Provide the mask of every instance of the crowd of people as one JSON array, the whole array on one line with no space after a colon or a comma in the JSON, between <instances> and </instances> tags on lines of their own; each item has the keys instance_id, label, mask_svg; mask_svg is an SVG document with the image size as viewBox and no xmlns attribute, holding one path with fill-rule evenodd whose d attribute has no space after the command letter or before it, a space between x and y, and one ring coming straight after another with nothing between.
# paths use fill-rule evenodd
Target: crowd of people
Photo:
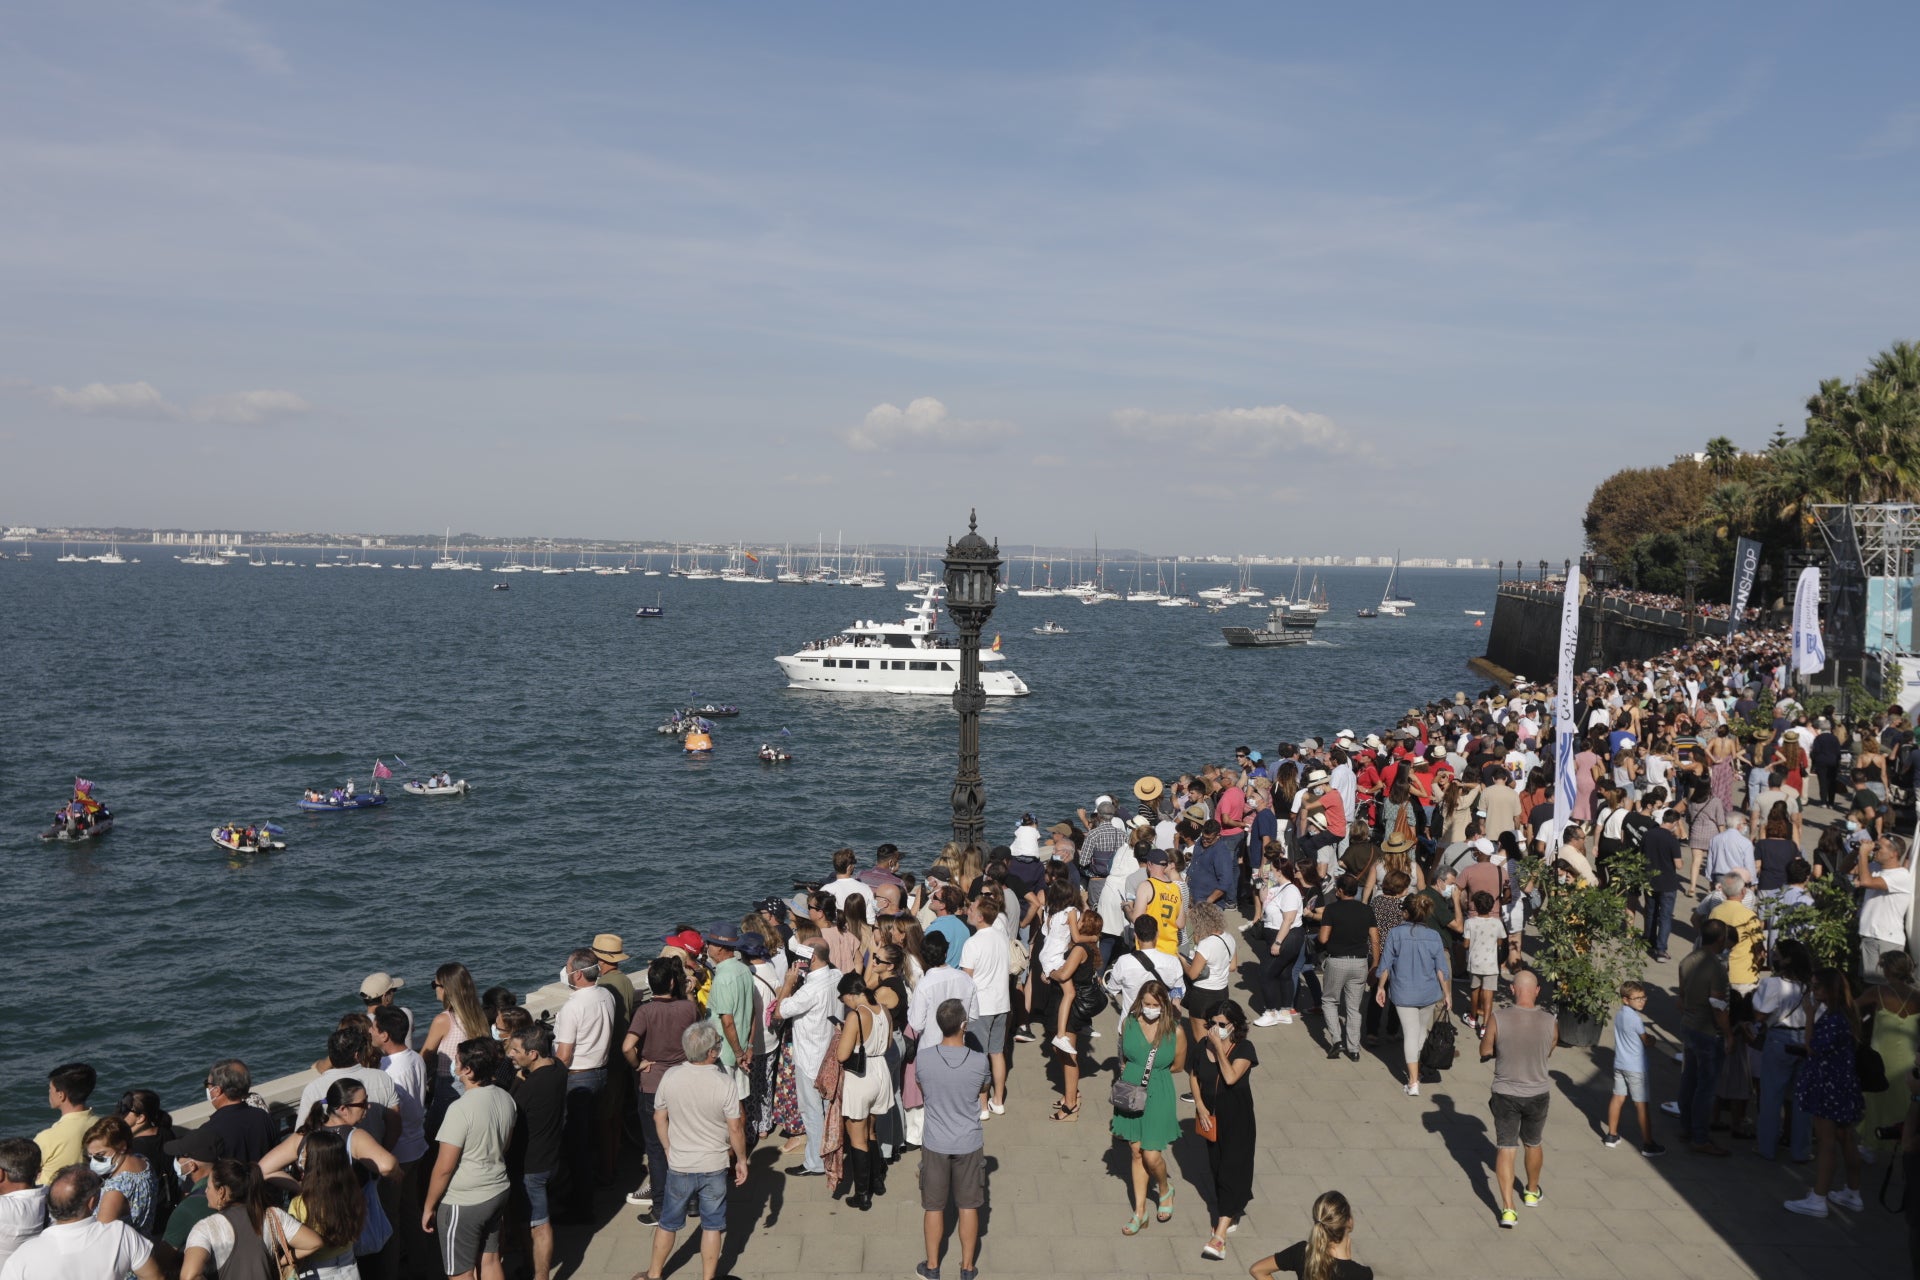
<instances>
[{"instance_id":1,"label":"crowd of people","mask_svg":"<svg viewBox=\"0 0 1920 1280\"><path fill-rule=\"evenodd\" d=\"M977 1276L990 1130L1015 1090L1056 1090L1050 1124L1104 1118L1130 1172L1114 1228L1127 1237L1176 1222L1181 1196L1168 1150L1190 1131L1206 1144L1203 1214L1187 1213L1197 1252L1217 1262L1253 1202L1259 1129L1253 1085L1272 1037L1318 1034L1331 1070L1355 1070L1372 1048L1410 1099L1464 1028L1490 1063L1499 1228L1546 1203L1541 1174L1558 1025L1527 958L1528 921L1552 887L1604 884L1635 852L1651 872L1634 906L1650 960L1665 959L1676 931L1695 944L1677 970L1678 1025L1653 1026L1644 982L1626 984L1612 1031L1613 1102L1601 1142L1616 1147L1630 1102L1643 1155L1664 1155L1647 1078L1658 1030L1678 1038L1685 1057L1673 1132L1698 1157L1725 1156L1733 1139L1815 1166L1798 1214L1858 1209L1862 1146L1920 1167L1920 1124L1910 1122L1920 998L1906 945L1913 869L1892 808L1909 787L1913 734L1897 707L1849 725L1815 715L1776 688L1785 641L1756 632L1578 678L1570 821L1556 829L1550 691L1525 683L1414 709L1382 731L1239 749L1172 778L1148 774L1053 822L1023 814L1004 846L943 848L915 875L896 846L832 854L831 876L702 927L676 926L641 971L613 932L564 956L560 1007L539 1018L502 987L481 992L462 963L434 972L435 1014L419 1028L392 974L370 974L331 1034L287 1134L251 1098L246 1066L224 1059L206 1074L211 1119L179 1133L149 1091L95 1114L93 1067L68 1063L47 1077L55 1123L33 1140L0 1143L0 1280L34 1276L57 1254L67 1276L253 1276L288 1260L324 1279L504 1275L503 1256L547 1280L557 1224L595 1222L636 1165L645 1175L626 1201L655 1232L645 1277L659 1276L696 1218L705 1277L717 1275L735 1187L757 1146L778 1144L795 1195L812 1180L858 1213L888 1193L889 1169L913 1150L927 1246L919 1276L938 1280L950 1213L961 1280ZM1352 1205L1335 1190L1312 1205L1307 1237L1254 1265L1254 1276L1362 1277ZM1858 968L1815 965L1807 940L1771 923L1824 878L1857 896ZM1810 859L1800 851L1804 805L1815 800L1840 811Z\"/></svg>"},{"instance_id":2,"label":"crowd of people","mask_svg":"<svg viewBox=\"0 0 1920 1280\"><path fill-rule=\"evenodd\" d=\"M1609 585L1597 591L1609 607L1649 609L1686 615L1690 606L1684 596L1642 590L1616 585ZM1565 592L1565 576L1551 576L1541 579L1509 579L1502 582L1502 589L1556 597ZM1691 607L1692 615L1703 620L1727 620L1732 614L1731 604L1696 597ZM1742 625L1757 625L1763 619L1763 610L1756 602L1742 611ZM1582 594L1591 599L1595 589L1588 585Z\"/></svg>"}]
</instances>

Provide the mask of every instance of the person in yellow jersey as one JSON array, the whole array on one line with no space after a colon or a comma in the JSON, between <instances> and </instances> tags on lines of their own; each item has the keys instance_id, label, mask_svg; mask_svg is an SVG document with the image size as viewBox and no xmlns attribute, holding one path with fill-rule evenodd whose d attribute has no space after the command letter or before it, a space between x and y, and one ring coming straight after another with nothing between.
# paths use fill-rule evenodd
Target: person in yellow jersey
<instances>
[{"instance_id":1,"label":"person in yellow jersey","mask_svg":"<svg viewBox=\"0 0 1920 1280\"><path fill-rule=\"evenodd\" d=\"M1180 927L1184 924L1184 890L1174 877L1169 853L1165 850L1149 849L1142 856L1147 876L1138 889L1134 904L1133 916L1150 915L1159 927L1155 943L1158 950L1170 955L1178 953Z\"/></svg>"}]
</instances>

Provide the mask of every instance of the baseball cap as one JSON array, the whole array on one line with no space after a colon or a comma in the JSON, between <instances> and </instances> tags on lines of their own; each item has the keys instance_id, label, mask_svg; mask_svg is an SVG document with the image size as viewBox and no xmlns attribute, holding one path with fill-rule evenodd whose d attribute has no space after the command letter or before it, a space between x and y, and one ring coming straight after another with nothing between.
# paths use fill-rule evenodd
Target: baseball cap
<instances>
[{"instance_id":1,"label":"baseball cap","mask_svg":"<svg viewBox=\"0 0 1920 1280\"><path fill-rule=\"evenodd\" d=\"M395 978L385 972L374 972L365 978L359 988L363 1001L370 1003L380 999L388 993L405 987L404 980Z\"/></svg>"},{"instance_id":2,"label":"baseball cap","mask_svg":"<svg viewBox=\"0 0 1920 1280\"><path fill-rule=\"evenodd\" d=\"M1167 850L1154 848L1146 851L1142 856L1143 863L1150 865L1164 865L1169 863L1170 859Z\"/></svg>"},{"instance_id":3,"label":"baseball cap","mask_svg":"<svg viewBox=\"0 0 1920 1280\"><path fill-rule=\"evenodd\" d=\"M180 1132L174 1139L164 1143L163 1150L167 1156L193 1160L200 1163L210 1163L226 1154L223 1140L206 1125L196 1129Z\"/></svg>"}]
</instances>

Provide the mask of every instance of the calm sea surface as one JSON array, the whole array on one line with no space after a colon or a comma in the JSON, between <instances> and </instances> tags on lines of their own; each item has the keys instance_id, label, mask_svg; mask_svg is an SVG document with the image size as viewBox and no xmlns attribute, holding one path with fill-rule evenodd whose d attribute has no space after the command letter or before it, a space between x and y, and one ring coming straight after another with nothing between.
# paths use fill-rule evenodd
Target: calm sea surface
<instances>
[{"instance_id":1,"label":"calm sea surface","mask_svg":"<svg viewBox=\"0 0 1920 1280\"><path fill-rule=\"evenodd\" d=\"M825 873L831 849L896 841L921 870L946 835L957 723L945 700L790 692L771 658L859 619L899 620L912 597L891 589L761 586L655 578L382 571L301 567L187 567L148 547L141 565L58 564L57 547L36 544L32 561L0 563L0 846L8 850L5 935L11 972L0 1003L0 1134L28 1134L45 1125L44 1070L72 1058L96 1064L108 1103L127 1087L155 1087L169 1106L196 1101L207 1064L237 1054L265 1079L312 1062L368 971L396 972L422 1024L435 1008L428 979L440 962L463 960L481 984L526 990L552 979L567 951L602 930L623 933L635 955L651 954L670 925L736 915L750 899ZM1493 573L1403 570L1398 586L1420 604L1407 619L1357 620L1354 609L1379 600L1384 571L1338 568L1323 575L1334 607L1308 648L1229 651L1219 626L1259 623L1260 613L1005 598L991 625L1033 697L991 702L981 728L991 834L1007 835L1023 809L1054 820L1149 771L1168 775L1248 744L1380 727L1411 706L1474 685L1464 663L1485 648L1467 608L1492 609ZM474 784L467 799L392 798L380 811L309 815L294 807L303 788L367 782L375 755L406 758L399 780L444 768ZM44 844L36 838L77 774L93 779L116 814L116 829L95 845ZM654 726L695 694L743 708L719 725L713 758L689 762ZM286 852L239 860L214 847L207 832L228 819L283 824ZM764 767L753 753L785 727L794 764ZM1290 588L1293 572L1267 568L1254 581L1272 594ZM1182 578L1189 591L1229 581L1224 566ZM1030 634L1049 617L1071 629L1065 638ZM634 619L660 593L665 620Z\"/></svg>"}]
</instances>

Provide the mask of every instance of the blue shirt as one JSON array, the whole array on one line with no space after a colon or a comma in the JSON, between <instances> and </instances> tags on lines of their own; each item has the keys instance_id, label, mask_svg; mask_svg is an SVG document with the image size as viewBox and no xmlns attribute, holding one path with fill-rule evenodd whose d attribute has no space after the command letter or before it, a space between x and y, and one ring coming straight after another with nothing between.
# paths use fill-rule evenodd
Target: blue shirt
<instances>
[{"instance_id":1,"label":"blue shirt","mask_svg":"<svg viewBox=\"0 0 1920 1280\"><path fill-rule=\"evenodd\" d=\"M1430 927L1408 923L1391 929L1384 939L1380 969L1389 976L1388 997L1393 1006L1423 1007L1441 1002L1445 994L1439 974L1450 973L1444 942L1440 934Z\"/></svg>"},{"instance_id":2,"label":"blue shirt","mask_svg":"<svg viewBox=\"0 0 1920 1280\"><path fill-rule=\"evenodd\" d=\"M1639 1012L1623 1004L1613 1019L1613 1032L1615 1040L1614 1069L1619 1072L1644 1073L1646 1069L1644 1042L1642 1038L1645 1023Z\"/></svg>"},{"instance_id":3,"label":"blue shirt","mask_svg":"<svg viewBox=\"0 0 1920 1280\"><path fill-rule=\"evenodd\" d=\"M948 945L948 964L958 967L962 949L971 935L971 930L964 921L953 915L939 916L926 930L927 934L938 934L946 938Z\"/></svg>"},{"instance_id":4,"label":"blue shirt","mask_svg":"<svg viewBox=\"0 0 1920 1280\"><path fill-rule=\"evenodd\" d=\"M1192 901L1206 901L1211 893L1217 890L1222 894L1221 902L1231 902L1236 895L1237 877L1234 855L1238 840L1222 836L1210 844L1197 845L1193 862L1188 869L1188 888Z\"/></svg>"}]
</instances>

